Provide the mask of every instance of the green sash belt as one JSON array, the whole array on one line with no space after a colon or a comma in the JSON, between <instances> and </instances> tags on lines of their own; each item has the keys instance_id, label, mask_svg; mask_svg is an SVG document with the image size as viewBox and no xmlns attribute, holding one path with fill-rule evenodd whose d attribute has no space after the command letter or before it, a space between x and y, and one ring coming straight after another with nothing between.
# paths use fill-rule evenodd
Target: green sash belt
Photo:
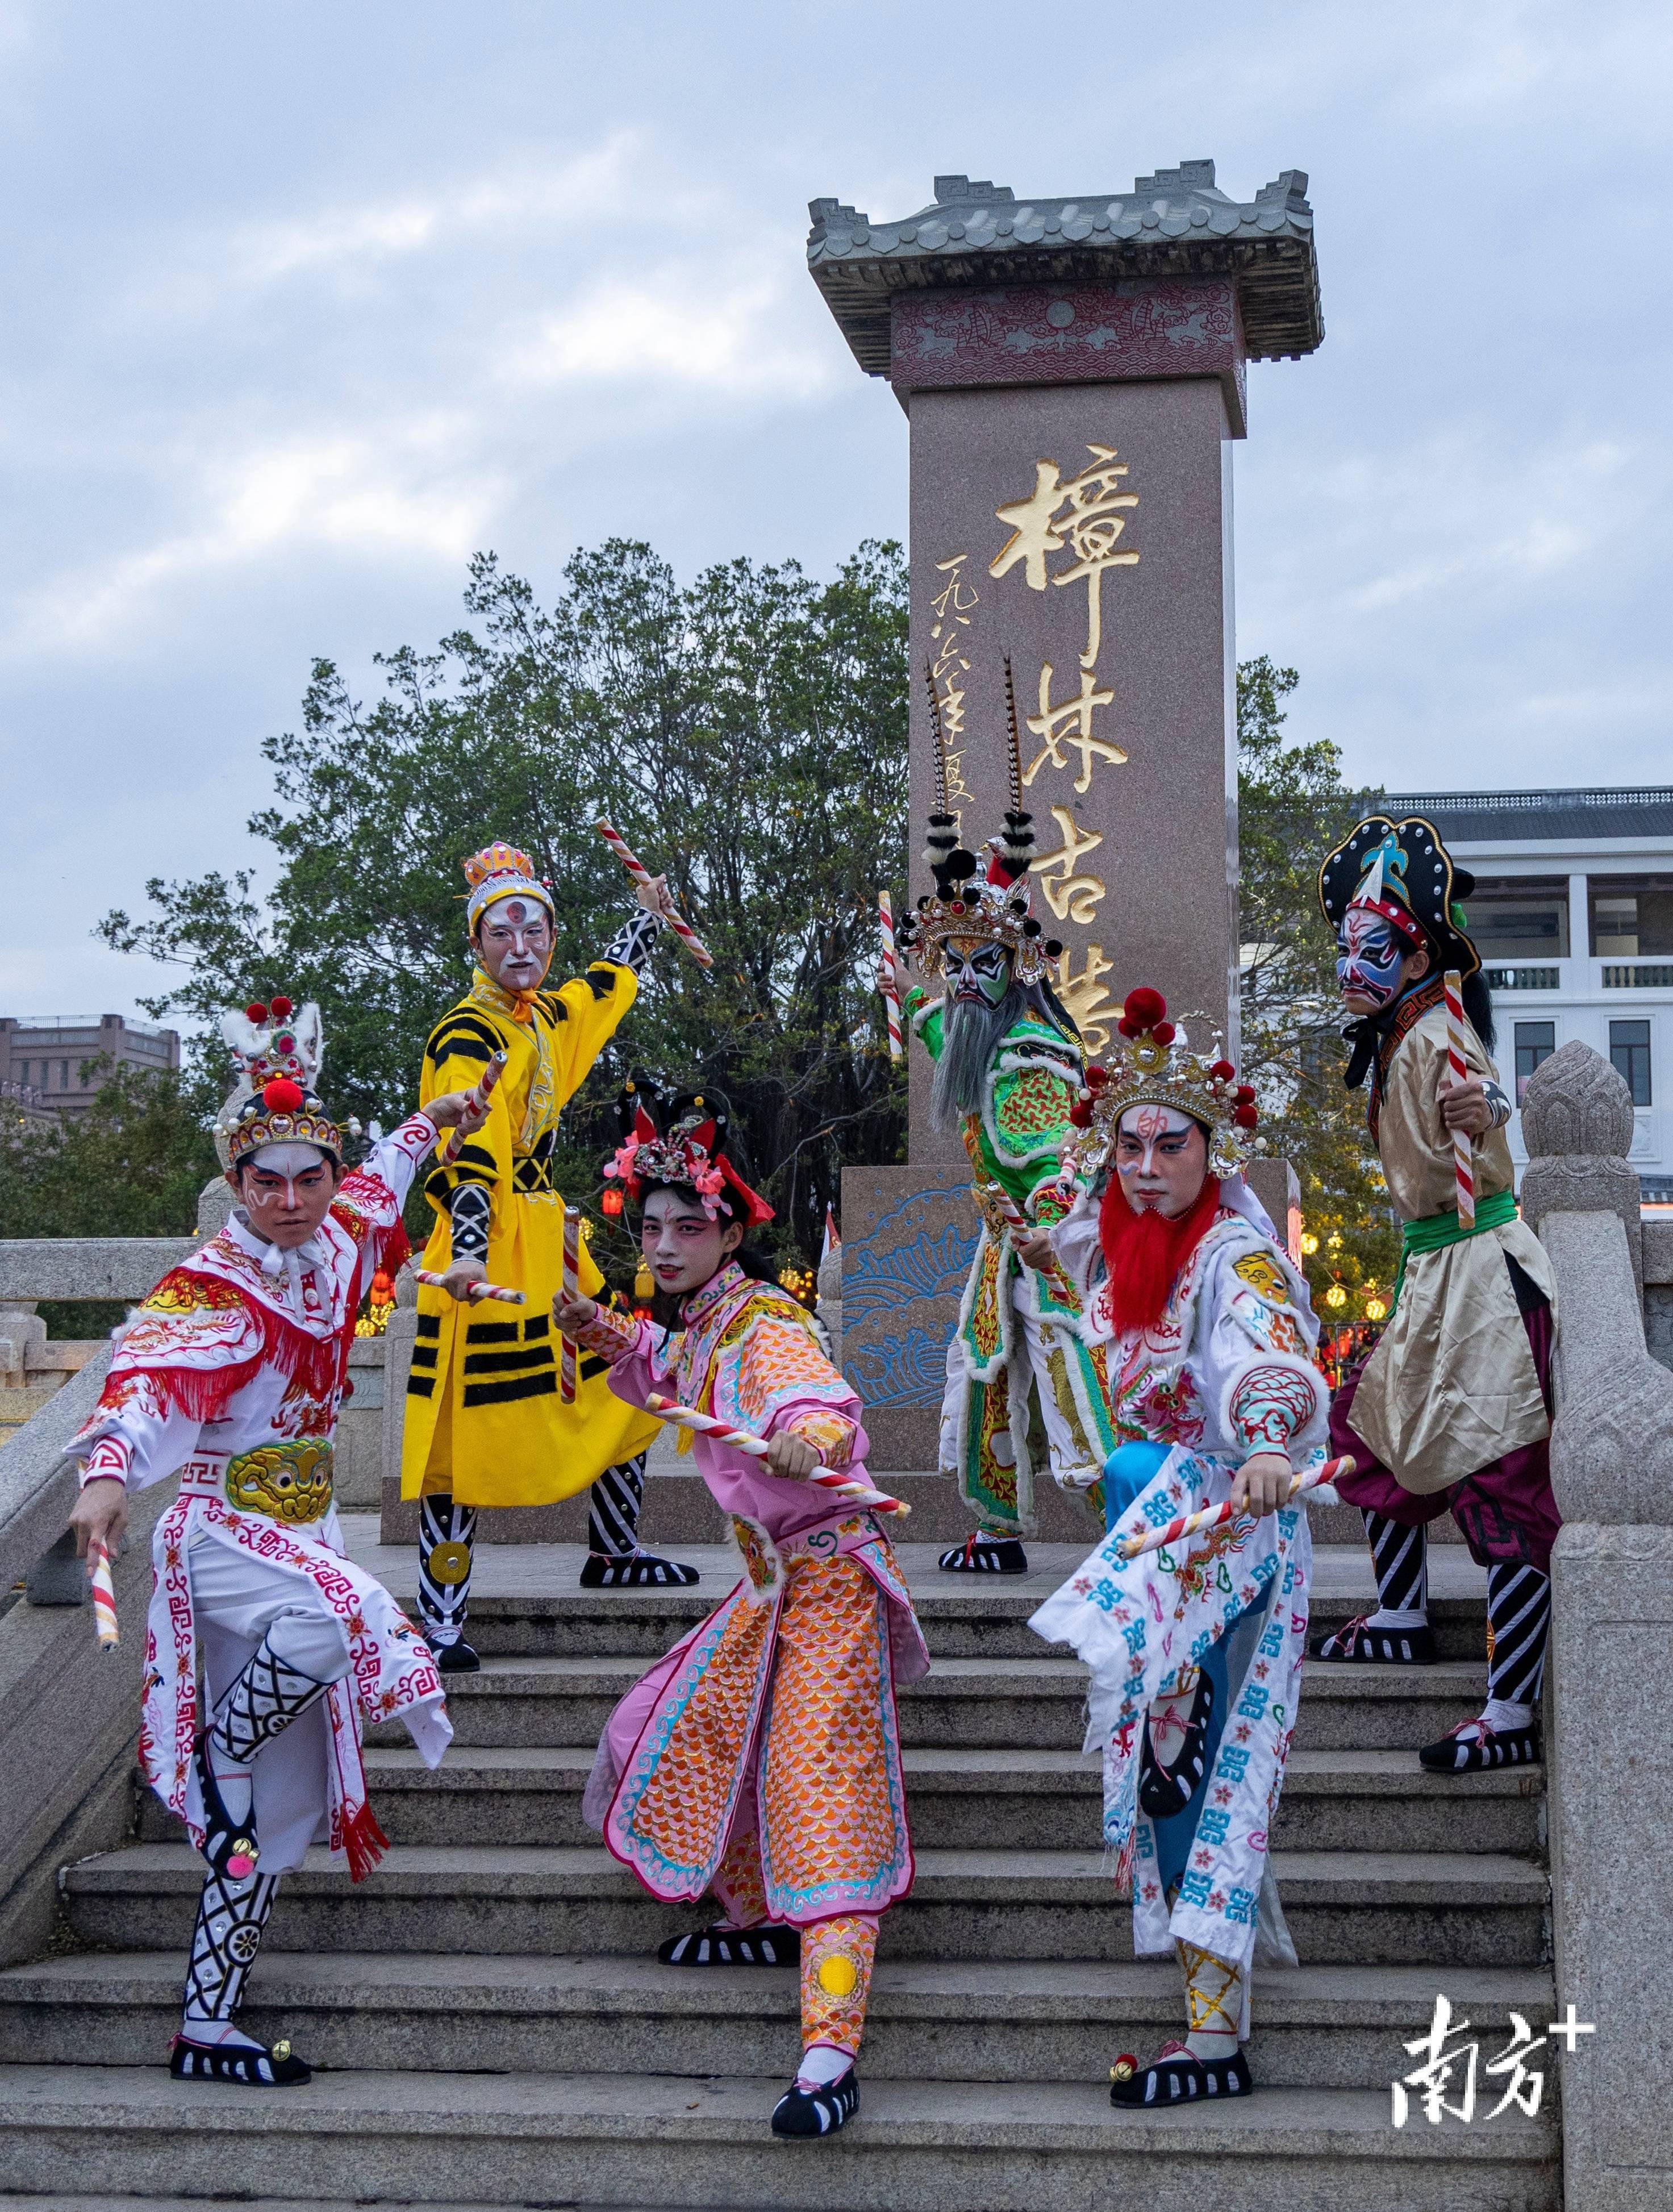
<instances>
[{"instance_id":1,"label":"green sash belt","mask_svg":"<svg viewBox=\"0 0 1673 2212\"><path fill-rule=\"evenodd\" d=\"M1507 1190L1478 1198L1473 1226L1462 1226L1456 1208L1402 1224L1402 1244L1391 1308L1391 1317L1397 1304L1409 1259L1412 1255L1438 1250L1516 1220L1518 1211L1513 1191Z\"/></svg>"}]
</instances>

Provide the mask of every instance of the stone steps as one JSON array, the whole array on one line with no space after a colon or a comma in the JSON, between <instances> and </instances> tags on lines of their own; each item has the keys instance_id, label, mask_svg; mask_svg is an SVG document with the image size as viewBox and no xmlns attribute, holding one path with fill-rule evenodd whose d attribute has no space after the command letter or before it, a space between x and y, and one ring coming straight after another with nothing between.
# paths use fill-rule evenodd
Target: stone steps
<instances>
[{"instance_id":1,"label":"stone steps","mask_svg":"<svg viewBox=\"0 0 1673 2212\"><path fill-rule=\"evenodd\" d=\"M1020 1743L1036 1748L1079 1751L1084 1741L1086 1673L1077 1661L1049 1656L938 1660L928 1677L902 1692L899 1703L901 1741L910 1748L992 1747ZM479 1673L450 1677L447 1693L458 1748L595 1746L612 1709L644 1671L645 1661L628 1656L572 1656L488 1658ZM1417 1749L1480 1708L1487 1687L1484 1661L1452 1659L1425 1668L1347 1667L1310 1661L1306 1664L1294 1741L1297 1749ZM398 1724L369 1729L367 1742L397 1747L407 1741Z\"/></svg>"},{"instance_id":2,"label":"stone steps","mask_svg":"<svg viewBox=\"0 0 1673 2212\"><path fill-rule=\"evenodd\" d=\"M765 2125L797 2051L797 1978L790 1972L664 1969L654 1945L709 1914L655 1905L579 1820L579 1796L603 1717L647 1662L712 1607L736 1571L717 1552L696 1591L581 1593L569 1553L491 1545L481 1553L472 1632L488 1664L448 1684L458 1738L439 1773L428 1774L400 1732L378 1731L367 1754L375 1806L394 1846L369 1881L353 1887L318 1854L285 1884L245 2015L256 2033L289 2033L322 2069L308 2087L281 2095L169 2081L162 2069L202 1868L153 1799L144 1801L138 1843L68 1869L67 1923L86 1947L0 1974L0 2190L50 2212L155 2212L219 2195L282 2212L345 2212L354 2200L487 2211L533 2203L646 2211L888 2212L1180 2212L1202 2203L1328 2212L1555 2212L1559 2200L1554 2086L1541 2118L1391 2128L1388 2087L1444 1990L1494 2054L1513 2008L1543 2026L1551 2008L1540 1771L1462 1779L1425 1776L1412 1754L1481 1702L1482 1579L1464 1559L1437 1565L1434 1615L1446 1659L1434 1669L1308 1668L1273 1861L1303 1965L1256 1975L1252 2063L1261 2093L1245 2104L1173 2114L1114 2112L1104 2081L1115 2051L1149 2052L1179 2024L1173 1961L1137 1961L1099 1838L1099 1763L1083 1757L1084 1672L1030 1634L1027 1617L1076 1562L1040 1549L1024 1583L971 1585L937 1576L930 1547L901 1547L937 1666L900 1704L919 1869L915 1893L885 1921L855 2125L818 2148L775 2142ZM1365 1607L1364 1554L1319 1555L1312 1612L1318 1626ZM412 1553L369 1555L351 1528L355 1553L400 1589Z\"/></svg>"},{"instance_id":3,"label":"stone steps","mask_svg":"<svg viewBox=\"0 0 1673 2212\"><path fill-rule=\"evenodd\" d=\"M797 2057L798 1984L794 1972L732 1968L673 1972L649 1958L312 1954L268 1951L253 1972L244 2024L259 2036L291 2035L312 2063L330 2069L624 2073L785 2075ZM975 1960L963 1961L886 1960L877 1967L868 2020L865 2073L897 2079L1100 2083L1118 2051L1149 2049L1175 2030L1180 1999L1172 1960L1114 1963ZM1257 1974L1253 2014L1263 2087L1386 2089L1405 2042L1428 2028L1438 1984L1435 1968L1355 1964L1272 1970ZM0 2064L126 2064L147 2050L161 2056L177 2025L182 1962L174 1951L73 1954L0 1974ZM1547 2021L1555 1996L1549 1969L1452 1967L1441 1978L1454 2006L1500 2048L1511 2008Z\"/></svg>"},{"instance_id":4,"label":"stone steps","mask_svg":"<svg viewBox=\"0 0 1673 2212\"><path fill-rule=\"evenodd\" d=\"M369 1878L352 1887L319 1850L288 1878L264 1942L267 1950L642 1954L670 1934L702 1923L700 1910L659 1905L604 1850L450 1846L394 1848ZM1276 1852L1273 1863L1299 1957L1310 1963L1524 1965L1541 1961L1549 1881L1538 1865L1508 1855L1468 1853ZM922 1850L912 1893L888 1913L882 1936L885 1955L949 1959L1118 1960L1130 1956L1130 1919L1113 1901L1106 1853L1092 1851ZM82 1941L113 1950L186 1943L202 1880L202 1863L185 1844L142 1844L85 1861L68 1870L64 1896L71 1926Z\"/></svg>"},{"instance_id":5,"label":"stone steps","mask_svg":"<svg viewBox=\"0 0 1673 2212\"><path fill-rule=\"evenodd\" d=\"M702 1583L691 1589L618 1592L562 1589L548 1595L472 1594L470 1641L486 1656L634 1656L643 1662L658 1656L712 1611L736 1579L735 1571L706 1571ZM1062 1577L1050 1571L1020 1581L980 1581L971 1586L939 1576L926 1590L920 1577L913 1577L913 1601L930 1651L935 1659L1038 1658L1052 1650L1027 1627L1028 1618ZM1484 1646L1485 1598L1478 1595L1431 1593L1430 1618L1442 1658L1480 1660ZM1346 1595L1315 1591L1310 1615L1314 1630L1327 1631L1375 1603L1369 1595ZM393 1585L401 1605L413 1613L416 1592Z\"/></svg>"},{"instance_id":6,"label":"stone steps","mask_svg":"<svg viewBox=\"0 0 1673 2212\"><path fill-rule=\"evenodd\" d=\"M867 2074L859 2120L836 2139L815 2144L776 2141L764 2124L784 2077L706 2079L654 2075L332 2072L287 2094L215 2093L147 2069L0 2067L0 2169L14 2191L49 2191L71 2174L89 2192L243 2195L254 2178L273 2196L312 2201L760 2208L795 2204L810 2212L1039 2212L1045 2203L1065 2212L1173 2212L1203 2203L1299 2212L1557 2212L1556 2133L1543 2116L1391 2128L1386 2090L1274 2088L1229 2107L1152 2113L1118 2111L1089 2085L907 2081Z\"/></svg>"},{"instance_id":7,"label":"stone steps","mask_svg":"<svg viewBox=\"0 0 1673 2212\"><path fill-rule=\"evenodd\" d=\"M1275 1849L1389 1851L1481 1850L1533 1856L1542 1849L1543 1771L1536 1766L1470 1778L1428 1775L1405 1750L1294 1751L1274 1832ZM581 1794L593 1760L590 1747L525 1747L453 1748L437 1771L427 1770L413 1749L379 1748L367 1753L367 1776L380 1822L393 1844L592 1846L599 1838L581 1818ZM913 1749L904 1753L915 1844L921 1849L1074 1850L1097 1837L1101 1808L1100 1762L1073 1750ZM149 1792L141 1802L141 1840L179 1840L182 1826Z\"/></svg>"}]
</instances>

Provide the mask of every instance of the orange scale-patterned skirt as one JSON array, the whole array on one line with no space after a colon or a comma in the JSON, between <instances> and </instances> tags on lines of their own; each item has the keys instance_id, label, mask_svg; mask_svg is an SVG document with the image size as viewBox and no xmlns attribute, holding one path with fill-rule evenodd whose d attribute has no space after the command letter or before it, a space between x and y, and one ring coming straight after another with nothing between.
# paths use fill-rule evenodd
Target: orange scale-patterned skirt
<instances>
[{"instance_id":1,"label":"orange scale-patterned skirt","mask_svg":"<svg viewBox=\"0 0 1673 2212\"><path fill-rule=\"evenodd\" d=\"M624 1759L603 1826L608 1847L652 1893L671 1903L695 1900L707 1890L735 1838L755 1827L769 1917L804 1925L848 1912L879 1913L911 1888L913 1869L900 1753L894 1685L924 1672L921 1638L884 1537L824 1556L790 1550L766 1599L747 1582L647 1676L620 1710L644 1715L630 1755Z\"/></svg>"}]
</instances>

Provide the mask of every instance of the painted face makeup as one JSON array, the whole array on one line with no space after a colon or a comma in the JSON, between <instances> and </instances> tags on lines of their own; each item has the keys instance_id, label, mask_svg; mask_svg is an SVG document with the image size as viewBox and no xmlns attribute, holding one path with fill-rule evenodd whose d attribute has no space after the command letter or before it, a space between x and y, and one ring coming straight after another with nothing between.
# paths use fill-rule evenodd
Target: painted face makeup
<instances>
[{"instance_id":1,"label":"painted face makeup","mask_svg":"<svg viewBox=\"0 0 1673 2212\"><path fill-rule=\"evenodd\" d=\"M736 1226L724 1216L712 1221L700 1205L671 1189L653 1190L646 1200L641 1231L641 1249L654 1280L663 1291L676 1295L696 1290L712 1279L741 1240Z\"/></svg>"},{"instance_id":2,"label":"painted face makeup","mask_svg":"<svg viewBox=\"0 0 1673 2212\"><path fill-rule=\"evenodd\" d=\"M1012 981L1012 957L1005 946L979 939L955 939L949 940L949 975L953 1001L977 1002L997 1006L1005 996ZM955 971L952 964L955 958L959 963Z\"/></svg>"},{"instance_id":3,"label":"painted face makeup","mask_svg":"<svg viewBox=\"0 0 1673 2212\"><path fill-rule=\"evenodd\" d=\"M555 945L551 921L544 907L533 899L513 896L495 901L485 912L479 927L478 946L484 969L504 988L515 992L537 989L549 964Z\"/></svg>"},{"instance_id":4,"label":"painted face makeup","mask_svg":"<svg viewBox=\"0 0 1673 2212\"><path fill-rule=\"evenodd\" d=\"M1376 1013L1389 1005L1399 993L1404 955L1413 948L1389 922L1363 908L1349 908L1337 933L1341 955L1337 963L1339 988L1348 1010L1357 1014Z\"/></svg>"},{"instance_id":5,"label":"painted face makeup","mask_svg":"<svg viewBox=\"0 0 1673 2212\"><path fill-rule=\"evenodd\" d=\"M1123 1114L1117 1130L1115 1165L1125 1199L1135 1212L1153 1210L1172 1218L1187 1211L1201 1192L1207 1170L1207 1139L1199 1124L1181 1110L1153 1103L1141 1103Z\"/></svg>"}]
</instances>

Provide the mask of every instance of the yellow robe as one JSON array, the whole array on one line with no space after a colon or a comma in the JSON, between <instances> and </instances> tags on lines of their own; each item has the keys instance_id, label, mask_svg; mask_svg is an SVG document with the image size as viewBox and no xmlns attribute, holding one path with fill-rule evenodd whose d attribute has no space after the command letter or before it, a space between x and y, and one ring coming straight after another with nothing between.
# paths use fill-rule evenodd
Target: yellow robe
<instances>
[{"instance_id":1,"label":"yellow robe","mask_svg":"<svg viewBox=\"0 0 1673 2212\"><path fill-rule=\"evenodd\" d=\"M489 1282L524 1291L525 1304L459 1304L444 1291L421 1285L417 1338L406 1400L401 1495L451 1493L462 1505L505 1507L549 1504L587 1487L604 1468L628 1459L652 1442L661 1425L610 1394L605 1362L582 1353L575 1401L567 1406L558 1395L558 1338L549 1310L561 1281L564 1200L548 1179L560 1113L634 1000L638 982L632 969L601 961L558 990L538 993L524 1023L516 1018L516 1001L478 971L472 991L442 1018L426 1045L420 1101L475 1085L494 1050L508 1054L485 1126L464 1144L451 1165L433 1169L425 1192L438 1217L421 1264L441 1273L452 1258L449 1194L458 1182L480 1182L492 1196L486 1266ZM603 1279L583 1243L579 1287L596 1295Z\"/></svg>"}]
</instances>

